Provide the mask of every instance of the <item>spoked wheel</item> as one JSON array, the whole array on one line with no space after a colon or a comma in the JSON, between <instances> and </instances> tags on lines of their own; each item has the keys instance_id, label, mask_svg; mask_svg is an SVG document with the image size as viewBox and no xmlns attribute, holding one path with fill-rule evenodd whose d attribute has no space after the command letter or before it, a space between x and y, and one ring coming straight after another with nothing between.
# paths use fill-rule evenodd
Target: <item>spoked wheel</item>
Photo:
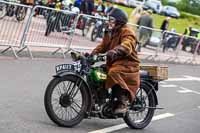
<instances>
[{"instance_id":1,"label":"spoked wheel","mask_svg":"<svg viewBox=\"0 0 200 133\"><path fill-rule=\"evenodd\" d=\"M94 27L91 34L91 41L96 41L98 32L98 28Z\"/></svg>"},{"instance_id":2,"label":"spoked wheel","mask_svg":"<svg viewBox=\"0 0 200 133\"><path fill-rule=\"evenodd\" d=\"M84 26L82 30L82 36L87 36L88 31L89 33L90 25L91 25L90 20L87 20L84 25Z\"/></svg>"},{"instance_id":3,"label":"spoked wheel","mask_svg":"<svg viewBox=\"0 0 200 133\"><path fill-rule=\"evenodd\" d=\"M74 76L66 76L64 77L58 78L54 78L49 84L46 90L44 100L45 108L47 113L51 120L57 124L57 125L67 127L72 127L80 123L83 118L84 118L88 105L89 101L88 100L88 94L86 90L86 87L82 79L78 78Z\"/></svg>"},{"instance_id":4,"label":"spoked wheel","mask_svg":"<svg viewBox=\"0 0 200 133\"><path fill-rule=\"evenodd\" d=\"M142 83L137 93L136 98L131 108L126 114L124 118L124 120L130 128L137 129L142 129L146 127L151 121L154 114L155 109L149 108L150 107L155 107L156 105L154 96L151 89L147 86L143 84Z\"/></svg>"},{"instance_id":5,"label":"spoked wheel","mask_svg":"<svg viewBox=\"0 0 200 133\"><path fill-rule=\"evenodd\" d=\"M6 14L6 4L1 3L0 6L0 19L2 19Z\"/></svg>"}]
</instances>

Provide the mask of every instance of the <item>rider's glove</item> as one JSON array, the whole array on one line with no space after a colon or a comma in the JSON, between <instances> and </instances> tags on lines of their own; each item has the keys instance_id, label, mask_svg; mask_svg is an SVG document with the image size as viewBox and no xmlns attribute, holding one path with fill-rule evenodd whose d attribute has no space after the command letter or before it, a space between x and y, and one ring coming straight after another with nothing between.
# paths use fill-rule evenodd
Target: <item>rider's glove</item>
<instances>
[{"instance_id":1,"label":"rider's glove","mask_svg":"<svg viewBox=\"0 0 200 133\"><path fill-rule=\"evenodd\" d=\"M127 54L127 49L121 45L116 46L114 49L108 51L107 54L107 62L110 64L114 63L116 60L121 59L127 55L128 53Z\"/></svg>"}]
</instances>

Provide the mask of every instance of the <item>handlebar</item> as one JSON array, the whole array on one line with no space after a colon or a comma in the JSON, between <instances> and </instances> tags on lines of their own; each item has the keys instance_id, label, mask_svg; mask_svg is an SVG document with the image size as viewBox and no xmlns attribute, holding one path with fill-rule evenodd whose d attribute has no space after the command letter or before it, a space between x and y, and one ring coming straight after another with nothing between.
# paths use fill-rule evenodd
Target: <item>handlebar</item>
<instances>
[{"instance_id":1,"label":"handlebar","mask_svg":"<svg viewBox=\"0 0 200 133\"><path fill-rule=\"evenodd\" d=\"M82 60L86 60L92 63L94 63L102 61L106 61L106 54L95 54L95 55L87 53L82 53L77 51L73 51L72 53L71 51L71 56L74 61Z\"/></svg>"},{"instance_id":2,"label":"handlebar","mask_svg":"<svg viewBox=\"0 0 200 133\"><path fill-rule=\"evenodd\" d=\"M93 55L93 60L95 60L95 62L106 61L106 54L96 54L98 55Z\"/></svg>"}]
</instances>

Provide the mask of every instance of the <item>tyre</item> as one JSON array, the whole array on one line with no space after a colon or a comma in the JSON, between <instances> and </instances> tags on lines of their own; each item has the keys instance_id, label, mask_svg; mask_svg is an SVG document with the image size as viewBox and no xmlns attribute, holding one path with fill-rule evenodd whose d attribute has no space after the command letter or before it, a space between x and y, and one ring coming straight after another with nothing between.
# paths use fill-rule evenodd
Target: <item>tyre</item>
<instances>
[{"instance_id":1,"label":"tyre","mask_svg":"<svg viewBox=\"0 0 200 133\"><path fill-rule=\"evenodd\" d=\"M188 45L185 47L185 51L188 52L192 52L192 49L190 45Z\"/></svg>"},{"instance_id":2,"label":"tyre","mask_svg":"<svg viewBox=\"0 0 200 133\"><path fill-rule=\"evenodd\" d=\"M72 127L80 123L84 117L86 113L86 111L88 107L89 101L88 102L89 97L87 91L86 92L87 89L85 85L81 79L74 76L63 76L65 77L58 78L54 78L49 84L46 90L44 98L44 103L46 111L51 120L57 124L57 125L65 127Z\"/></svg>"},{"instance_id":3,"label":"tyre","mask_svg":"<svg viewBox=\"0 0 200 133\"><path fill-rule=\"evenodd\" d=\"M6 14L6 4L0 3L0 19L2 19Z\"/></svg>"},{"instance_id":4,"label":"tyre","mask_svg":"<svg viewBox=\"0 0 200 133\"><path fill-rule=\"evenodd\" d=\"M84 25L82 31L82 36L87 36L88 31L89 33L90 24L89 20L87 20Z\"/></svg>"},{"instance_id":5,"label":"tyre","mask_svg":"<svg viewBox=\"0 0 200 133\"><path fill-rule=\"evenodd\" d=\"M96 41L98 32L98 28L94 27L93 31L92 29L91 37L91 41Z\"/></svg>"},{"instance_id":6,"label":"tyre","mask_svg":"<svg viewBox=\"0 0 200 133\"><path fill-rule=\"evenodd\" d=\"M153 94L151 88L150 88L146 85L145 84L141 84L136 96L136 100L134 102L132 106L133 106L126 114L124 118L125 123L131 128L134 129L142 129L146 127L151 121L154 114L155 109L145 108L146 107L154 107L156 106L156 102Z\"/></svg>"}]
</instances>

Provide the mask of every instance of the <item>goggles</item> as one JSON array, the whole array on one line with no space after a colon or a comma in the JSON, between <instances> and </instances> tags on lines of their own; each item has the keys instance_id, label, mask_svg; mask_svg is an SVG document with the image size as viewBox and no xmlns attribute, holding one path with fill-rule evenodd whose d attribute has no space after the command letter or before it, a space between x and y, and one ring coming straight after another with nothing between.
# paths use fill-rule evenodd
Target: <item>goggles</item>
<instances>
[{"instance_id":1,"label":"goggles","mask_svg":"<svg viewBox=\"0 0 200 133\"><path fill-rule=\"evenodd\" d=\"M116 23L116 19L114 18L115 17L109 16L109 21L108 19L109 23Z\"/></svg>"}]
</instances>

